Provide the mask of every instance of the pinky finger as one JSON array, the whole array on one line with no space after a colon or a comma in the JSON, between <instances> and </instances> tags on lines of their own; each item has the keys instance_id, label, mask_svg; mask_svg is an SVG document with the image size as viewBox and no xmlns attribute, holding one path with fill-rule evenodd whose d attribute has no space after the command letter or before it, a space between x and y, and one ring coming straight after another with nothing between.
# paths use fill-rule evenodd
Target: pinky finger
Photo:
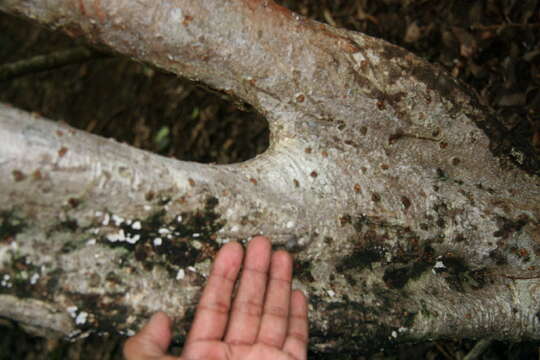
<instances>
[{"instance_id":1,"label":"pinky finger","mask_svg":"<svg viewBox=\"0 0 540 360\"><path fill-rule=\"evenodd\" d=\"M291 296L290 311L289 316L287 337L284 343L283 350L291 355L296 359L301 360L307 360L308 332L308 319L307 315L308 311L306 298L302 292L298 290L294 290Z\"/></svg>"}]
</instances>

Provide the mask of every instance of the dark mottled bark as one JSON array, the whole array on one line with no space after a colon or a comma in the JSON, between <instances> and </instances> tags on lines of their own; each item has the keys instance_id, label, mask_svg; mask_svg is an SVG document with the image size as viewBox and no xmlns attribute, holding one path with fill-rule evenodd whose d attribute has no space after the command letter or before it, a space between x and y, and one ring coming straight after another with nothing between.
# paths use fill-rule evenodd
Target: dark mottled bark
<instances>
[{"instance_id":1,"label":"dark mottled bark","mask_svg":"<svg viewBox=\"0 0 540 360\"><path fill-rule=\"evenodd\" d=\"M504 146L488 115L456 81L437 68L384 41L314 22L266 0L88 1L1 0L0 10L28 17L76 36L83 36L101 48L109 48L234 95L251 104L268 119L272 133L270 149L257 158L241 164L218 166L174 161L70 129L5 106L0 106L0 249L1 267L0 313L42 331L78 335L91 330L132 332L152 311L165 310L176 318L179 337L185 334L199 290L204 283L213 255L223 241L242 240L261 232L297 254L296 285L309 293L314 348L323 349L336 346L350 350L403 341L447 337L539 338L540 282L540 180L521 166L519 154Z\"/></svg>"}]
</instances>

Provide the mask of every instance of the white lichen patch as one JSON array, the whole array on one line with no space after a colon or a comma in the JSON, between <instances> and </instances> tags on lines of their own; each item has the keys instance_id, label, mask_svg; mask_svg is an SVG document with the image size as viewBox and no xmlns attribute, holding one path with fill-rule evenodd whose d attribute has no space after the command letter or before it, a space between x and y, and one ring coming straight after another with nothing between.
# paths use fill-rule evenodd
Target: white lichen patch
<instances>
[{"instance_id":1,"label":"white lichen patch","mask_svg":"<svg viewBox=\"0 0 540 360\"><path fill-rule=\"evenodd\" d=\"M95 245L96 243L96 239L94 238L92 238L87 241L87 245Z\"/></svg>"},{"instance_id":2,"label":"white lichen patch","mask_svg":"<svg viewBox=\"0 0 540 360\"><path fill-rule=\"evenodd\" d=\"M184 269L179 269L176 276L176 280L179 280L184 279L185 275L185 273Z\"/></svg>"},{"instance_id":3,"label":"white lichen patch","mask_svg":"<svg viewBox=\"0 0 540 360\"><path fill-rule=\"evenodd\" d=\"M117 215L112 215L112 219L114 222L116 226L120 226L125 220L125 219Z\"/></svg>"},{"instance_id":4,"label":"white lichen patch","mask_svg":"<svg viewBox=\"0 0 540 360\"><path fill-rule=\"evenodd\" d=\"M193 238L197 238L201 236L201 234L199 233L193 233L192 236Z\"/></svg>"},{"instance_id":5,"label":"white lichen patch","mask_svg":"<svg viewBox=\"0 0 540 360\"><path fill-rule=\"evenodd\" d=\"M374 51L370 49L369 48L366 52L367 57L368 55L369 60L373 66L378 66L380 62L380 56Z\"/></svg>"},{"instance_id":6,"label":"white lichen patch","mask_svg":"<svg viewBox=\"0 0 540 360\"><path fill-rule=\"evenodd\" d=\"M154 239L153 242L154 246L161 246L162 244L162 239L159 237L158 237Z\"/></svg>"},{"instance_id":7,"label":"white lichen patch","mask_svg":"<svg viewBox=\"0 0 540 360\"><path fill-rule=\"evenodd\" d=\"M221 244L225 244L231 241L231 239L227 238L223 238L219 237L215 239L216 243Z\"/></svg>"},{"instance_id":8,"label":"white lichen patch","mask_svg":"<svg viewBox=\"0 0 540 360\"><path fill-rule=\"evenodd\" d=\"M78 325L82 325L86 323L88 317L88 313L84 311L81 311L75 318L75 323Z\"/></svg>"},{"instance_id":9,"label":"white lichen patch","mask_svg":"<svg viewBox=\"0 0 540 360\"><path fill-rule=\"evenodd\" d=\"M141 235L137 234L131 237L127 237L126 240L127 242L131 244L135 244L139 239L140 241L140 236Z\"/></svg>"},{"instance_id":10,"label":"white lichen patch","mask_svg":"<svg viewBox=\"0 0 540 360\"><path fill-rule=\"evenodd\" d=\"M160 228L158 231L158 233L162 235L169 234L171 231L169 229L165 228Z\"/></svg>"},{"instance_id":11,"label":"white lichen patch","mask_svg":"<svg viewBox=\"0 0 540 360\"><path fill-rule=\"evenodd\" d=\"M520 164L523 164L525 157L524 153L519 150L515 148L512 148L510 154L511 152L512 157Z\"/></svg>"},{"instance_id":12,"label":"white lichen patch","mask_svg":"<svg viewBox=\"0 0 540 360\"><path fill-rule=\"evenodd\" d=\"M36 284L40 277L41 276L37 273L35 273L31 276L30 281L31 286Z\"/></svg>"},{"instance_id":13,"label":"white lichen patch","mask_svg":"<svg viewBox=\"0 0 540 360\"><path fill-rule=\"evenodd\" d=\"M176 221L179 223L181 223L183 219L184 218L180 215L179 214L176 218Z\"/></svg>"},{"instance_id":14,"label":"white lichen patch","mask_svg":"<svg viewBox=\"0 0 540 360\"><path fill-rule=\"evenodd\" d=\"M286 227L290 229L294 227L295 226L295 222L293 221L288 221L286 225Z\"/></svg>"},{"instance_id":15,"label":"white lichen patch","mask_svg":"<svg viewBox=\"0 0 540 360\"><path fill-rule=\"evenodd\" d=\"M132 229L136 230L140 230L142 229L142 225L140 221L136 221L131 224Z\"/></svg>"},{"instance_id":16,"label":"white lichen patch","mask_svg":"<svg viewBox=\"0 0 540 360\"><path fill-rule=\"evenodd\" d=\"M192 241L191 244L194 248L198 250L202 249L203 245L203 244L198 241Z\"/></svg>"},{"instance_id":17,"label":"white lichen patch","mask_svg":"<svg viewBox=\"0 0 540 360\"><path fill-rule=\"evenodd\" d=\"M332 290L330 289L326 291L327 293L330 297L333 297L337 294Z\"/></svg>"},{"instance_id":18,"label":"white lichen patch","mask_svg":"<svg viewBox=\"0 0 540 360\"><path fill-rule=\"evenodd\" d=\"M74 318L77 316L77 310L78 310L77 306L70 306L66 309L67 311L73 319Z\"/></svg>"},{"instance_id":19,"label":"white lichen patch","mask_svg":"<svg viewBox=\"0 0 540 360\"><path fill-rule=\"evenodd\" d=\"M140 240L141 236L138 234L130 235L132 234L126 234L122 228L118 231L113 233L108 234L106 237L107 240L114 243L117 242L126 242L130 244L134 244L138 241Z\"/></svg>"},{"instance_id":20,"label":"white lichen patch","mask_svg":"<svg viewBox=\"0 0 540 360\"><path fill-rule=\"evenodd\" d=\"M113 242L120 242L125 241L125 234L122 228L118 232L112 233L107 235L106 237L108 241Z\"/></svg>"},{"instance_id":21,"label":"white lichen patch","mask_svg":"<svg viewBox=\"0 0 540 360\"><path fill-rule=\"evenodd\" d=\"M105 214L103 219L102 221L102 225L104 226L108 226L110 221L110 216L109 214Z\"/></svg>"},{"instance_id":22,"label":"white lichen patch","mask_svg":"<svg viewBox=\"0 0 540 360\"><path fill-rule=\"evenodd\" d=\"M352 54L352 57L356 63L361 64L362 61L366 60L365 56L361 53L363 52L357 52Z\"/></svg>"},{"instance_id":23,"label":"white lichen patch","mask_svg":"<svg viewBox=\"0 0 540 360\"><path fill-rule=\"evenodd\" d=\"M74 330L68 334L68 339L72 342L74 342L76 337L83 332L79 329L75 329L77 330Z\"/></svg>"},{"instance_id":24,"label":"white lichen patch","mask_svg":"<svg viewBox=\"0 0 540 360\"><path fill-rule=\"evenodd\" d=\"M0 286L8 288L12 288L11 277L9 274L4 274L1 281L0 282Z\"/></svg>"},{"instance_id":25,"label":"white lichen patch","mask_svg":"<svg viewBox=\"0 0 540 360\"><path fill-rule=\"evenodd\" d=\"M183 19L183 13L181 8L179 8L175 7L177 8L172 8L170 11L170 17L171 23L176 24L180 23Z\"/></svg>"},{"instance_id":26,"label":"white lichen patch","mask_svg":"<svg viewBox=\"0 0 540 360\"><path fill-rule=\"evenodd\" d=\"M445 269L446 267L443 262L443 261L438 260L435 264L432 270L433 274L437 274L437 271L435 270Z\"/></svg>"}]
</instances>

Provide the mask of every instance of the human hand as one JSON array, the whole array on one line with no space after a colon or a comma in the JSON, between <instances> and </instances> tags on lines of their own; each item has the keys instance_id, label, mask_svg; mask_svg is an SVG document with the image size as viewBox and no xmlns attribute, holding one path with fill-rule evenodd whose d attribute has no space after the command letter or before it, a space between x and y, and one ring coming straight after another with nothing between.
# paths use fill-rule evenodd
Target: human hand
<instances>
[{"instance_id":1,"label":"human hand","mask_svg":"<svg viewBox=\"0 0 540 360\"><path fill-rule=\"evenodd\" d=\"M272 253L270 241L263 237L255 237L248 245L237 294L233 297L233 291L243 259L243 249L239 243L227 243L219 251L196 311L195 318L188 336L180 360L307 360L308 327L306 299L301 291L291 291L292 269L292 258L287 252L280 250ZM166 354L171 338L171 320L163 313L156 313L141 331L129 339L124 346L124 354L127 360L166 360L179 359Z\"/></svg>"}]
</instances>

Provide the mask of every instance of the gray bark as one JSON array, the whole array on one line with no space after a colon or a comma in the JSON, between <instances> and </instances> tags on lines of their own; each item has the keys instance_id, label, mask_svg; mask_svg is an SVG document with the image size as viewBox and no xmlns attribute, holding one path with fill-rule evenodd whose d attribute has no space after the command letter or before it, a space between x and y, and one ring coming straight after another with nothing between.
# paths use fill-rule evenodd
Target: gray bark
<instances>
[{"instance_id":1,"label":"gray bark","mask_svg":"<svg viewBox=\"0 0 540 360\"><path fill-rule=\"evenodd\" d=\"M251 104L269 120L272 141L267 152L245 163L217 166L171 160L53 123L2 104L0 108L0 315L10 317L41 333L81 336L90 331L135 331L152 311L165 310L175 318L178 337L184 335L213 256L222 242L263 234L294 252L297 263L295 284L310 296L311 345L318 349L366 350L389 343L448 337L485 337L514 340L540 338L540 258L540 179L520 167L518 151L505 157L487 111L481 108L461 85L437 68L384 41L317 23L264 0L88 1L0 0L0 11L19 14L151 64L234 95Z\"/></svg>"}]
</instances>

